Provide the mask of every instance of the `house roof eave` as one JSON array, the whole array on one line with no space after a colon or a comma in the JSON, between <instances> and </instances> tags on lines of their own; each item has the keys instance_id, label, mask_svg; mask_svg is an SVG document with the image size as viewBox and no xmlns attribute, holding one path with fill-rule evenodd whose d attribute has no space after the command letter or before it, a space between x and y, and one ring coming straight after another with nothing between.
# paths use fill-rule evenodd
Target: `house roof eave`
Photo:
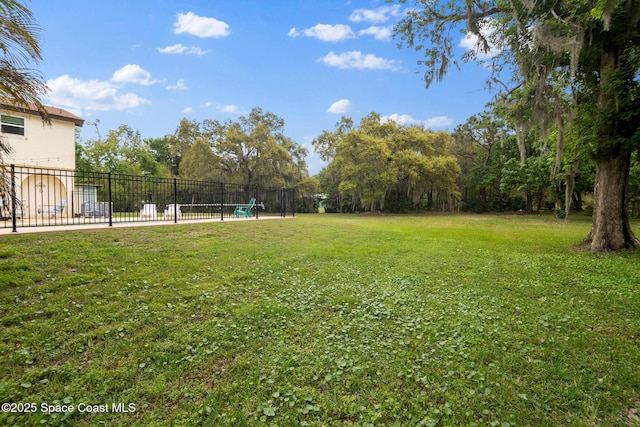
<instances>
[{"instance_id":1,"label":"house roof eave","mask_svg":"<svg viewBox=\"0 0 640 427\"><path fill-rule=\"evenodd\" d=\"M73 122L75 126L82 127L85 121L84 119L61 108L52 106L44 106L47 115L51 118L63 121ZM41 116L40 112L34 104L24 105L17 104L9 100L0 98L0 109L4 109L10 111L20 112L26 114Z\"/></svg>"}]
</instances>

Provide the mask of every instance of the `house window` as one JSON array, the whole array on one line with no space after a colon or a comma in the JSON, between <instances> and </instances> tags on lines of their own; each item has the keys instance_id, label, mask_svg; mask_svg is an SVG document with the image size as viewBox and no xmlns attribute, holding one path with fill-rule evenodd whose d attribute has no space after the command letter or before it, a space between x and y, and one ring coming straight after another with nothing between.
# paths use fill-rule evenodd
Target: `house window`
<instances>
[{"instance_id":1,"label":"house window","mask_svg":"<svg viewBox=\"0 0 640 427\"><path fill-rule=\"evenodd\" d=\"M0 118L1 128L1 132L4 133L25 136L25 129L24 118L16 117L15 116L1 115Z\"/></svg>"}]
</instances>

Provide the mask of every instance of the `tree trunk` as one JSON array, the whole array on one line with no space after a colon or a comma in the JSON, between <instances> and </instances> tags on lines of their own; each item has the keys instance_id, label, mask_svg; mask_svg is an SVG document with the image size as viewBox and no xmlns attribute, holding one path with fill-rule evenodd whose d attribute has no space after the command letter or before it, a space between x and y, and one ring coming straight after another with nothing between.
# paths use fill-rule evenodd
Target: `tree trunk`
<instances>
[{"instance_id":1,"label":"tree trunk","mask_svg":"<svg viewBox=\"0 0 640 427\"><path fill-rule=\"evenodd\" d=\"M630 153L626 152L620 155L609 158L595 160L596 168L596 179L594 191L594 209L591 230L585 241L593 252L601 252L640 247L640 243L631 230L626 209L626 190L630 164Z\"/></svg>"},{"instance_id":2,"label":"tree trunk","mask_svg":"<svg viewBox=\"0 0 640 427\"><path fill-rule=\"evenodd\" d=\"M516 140L518 145L520 157L520 166L524 166L527 158L527 154L526 143L524 134L524 130L525 126L521 123L515 123ZM485 166L486 168L486 163Z\"/></svg>"},{"instance_id":3,"label":"tree trunk","mask_svg":"<svg viewBox=\"0 0 640 427\"><path fill-rule=\"evenodd\" d=\"M544 199L544 194L542 190L539 190L537 194L537 212L540 213L542 212L542 206Z\"/></svg>"},{"instance_id":4,"label":"tree trunk","mask_svg":"<svg viewBox=\"0 0 640 427\"><path fill-rule=\"evenodd\" d=\"M533 196L530 191L525 191L526 201L526 206L525 208L526 212L530 213L533 212Z\"/></svg>"},{"instance_id":5,"label":"tree trunk","mask_svg":"<svg viewBox=\"0 0 640 427\"><path fill-rule=\"evenodd\" d=\"M582 196L580 191L576 190L573 194L572 198L573 202L573 206L572 209L578 212L582 212L583 210L583 205Z\"/></svg>"},{"instance_id":6,"label":"tree trunk","mask_svg":"<svg viewBox=\"0 0 640 427\"><path fill-rule=\"evenodd\" d=\"M567 175L565 187L565 209L566 219L570 215L572 197L575 186L575 175L572 166Z\"/></svg>"}]
</instances>

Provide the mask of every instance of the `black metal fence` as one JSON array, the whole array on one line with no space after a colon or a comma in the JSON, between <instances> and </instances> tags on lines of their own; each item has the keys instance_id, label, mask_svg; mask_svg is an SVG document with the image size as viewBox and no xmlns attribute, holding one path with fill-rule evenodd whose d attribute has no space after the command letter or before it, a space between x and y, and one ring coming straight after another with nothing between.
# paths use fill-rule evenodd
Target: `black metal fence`
<instances>
[{"instance_id":1,"label":"black metal fence","mask_svg":"<svg viewBox=\"0 0 640 427\"><path fill-rule=\"evenodd\" d=\"M61 225L103 223L110 225L121 222L198 220L216 218L222 220L226 218L295 215L295 189L269 188L247 185L198 181L96 172L85 172L39 168L29 168L10 165L5 169L9 194L0 201L0 227L5 228L31 227ZM253 198L254 205L249 206Z\"/></svg>"}]
</instances>

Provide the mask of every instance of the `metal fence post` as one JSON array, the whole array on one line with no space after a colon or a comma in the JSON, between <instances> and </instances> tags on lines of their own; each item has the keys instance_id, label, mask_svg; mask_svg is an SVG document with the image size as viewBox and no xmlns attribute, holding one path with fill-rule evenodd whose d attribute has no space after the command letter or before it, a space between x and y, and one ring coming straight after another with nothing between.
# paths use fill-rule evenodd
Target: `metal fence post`
<instances>
[{"instance_id":1,"label":"metal fence post","mask_svg":"<svg viewBox=\"0 0 640 427\"><path fill-rule=\"evenodd\" d=\"M220 192L221 196L220 205L221 217L221 221L224 221L224 182L220 182Z\"/></svg>"},{"instance_id":2,"label":"metal fence post","mask_svg":"<svg viewBox=\"0 0 640 427\"><path fill-rule=\"evenodd\" d=\"M255 194L256 204L254 205L255 211L255 218L258 219L258 213L259 207L258 209L259 197L258 199L259 193L259 189L258 185L256 185L255 190Z\"/></svg>"},{"instance_id":3,"label":"metal fence post","mask_svg":"<svg viewBox=\"0 0 640 427\"><path fill-rule=\"evenodd\" d=\"M113 211L112 190L112 176L111 172L108 172L108 199L109 221L109 227L113 227Z\"/></svg>"},{"instance_id":4,"label":"metal fence post","mask_svg":"<svg viewBox=\"0 0 640 427\"><path fill-rule=\"evenodd\" d=\"M12 214L12 232L17 232L17 211L16 213L17 208L16 203L17 203L16 199L15 182L15 165L11 163L11 198L12 202L11 206Z\"/></svg>"},{"instance_id":5,"label":"metal fence post","mask_svg":"<svg viewBox=\"0 0 640 427\"><path fill-rule=\"evenodd\" d=\"M177 223L178 213L179 211L177 203L177 179L173 177L173 190L174 198L173 196L174 207L173 205L174 211L174 223Z\"/></svg>"},{"instance_id":6,"label":"metal fence post","mask_svg":"<svg viewBox=\"0 0 640 427\"><path fill-rule=\"evenodd\" d=\"M285 216L286 218L286 198L285 187L282 187L281 192L281 203L280 216L284 218Z\"/></svg>"}]
</instances>

